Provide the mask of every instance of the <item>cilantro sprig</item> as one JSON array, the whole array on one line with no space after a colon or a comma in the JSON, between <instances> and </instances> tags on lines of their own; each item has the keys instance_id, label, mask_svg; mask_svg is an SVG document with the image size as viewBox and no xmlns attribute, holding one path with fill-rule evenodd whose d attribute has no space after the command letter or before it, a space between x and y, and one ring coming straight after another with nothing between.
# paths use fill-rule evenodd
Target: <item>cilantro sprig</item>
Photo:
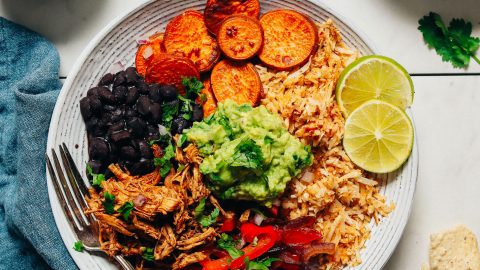
<instances>
[{"instance_id":1,"label":"cilantro sprig","mask_svg":"<svg viewBox=\"0 0 480 270\"><path fill-rule=\"evenodd\" d=\"M215 223L217 218L219 215L219 209L217 208L215 208L211 213L210 215L202 215L199 219L198 217L198 222L204 227L208 227Z\"/></svg>"},{"instance_id":2,"label":"cilantro sprig","mask_svg":"<svg viewBox=\"0 0 480 270\"><path fill-rule=\"evenodd\" d=\"M268 258L268 257L261 260L259 260L249 261L248 257L247 256L244 260L245 264L245 269L248 270L269 270L272 263L276 261L281 261L277 258Z\"/></svg>"},{"instance_id":3,"label":"cilantro sprig","mask_svg":"<svg viewBox=\"0 0 480 270\"><path fill-rule=\"evenodd\" d=\"M154 158L154 165L160 168L160 172L162 177L164 177L168 175L172 166L171 159L174 158L175 154L175 149L172 143L169 141L168 145L164 150L164 155L160 158Z\"/></svg>"},{"instance_id":4,"label":"cilantro sprig","mask_svg":"<svg viewBox=\"0 0 480 270\"><path fill-rule=\"evenodd\" d=\"M112 194L108 192L105 192L104 195L104 199L105 199L103 203L104 208L106 213L111 214L112 214L115 212L114 208L115 200L115 196Z\"/></svg>"},{"instance_id":5,"label":"cilantro sprig","mask_svg":"<svg viewBox=\"0 0 480 270\"><path fill-rule=\"evenodd\" d=\"M232 236L229 235L225 233L222 233L217 241L217 244L219 248L223 249L234 259L238 258L244 255L243 251L236 248L237 243L238 242L233 240Z\"/></svg>"},{"instance_id":6,"label":"cilantro sprig","mask_svg":"<svg viewBox=\"0 0 480 270\"><path fill-rule=\"evenodd\" d=\"M86 170L87 168L88 175L92 177L92 184L93 186L101 188L102 187L101 185L104 180L105 182L105 175L103 174L97 174L93 173L93 170L91 166L87 163L86 166Z\"/></svg>"},{"instance_id":7,"label":"cilantro sprig","mask_svg":"<svg viewBox=\"0 0 480 270\"><path fill-rule=\"evenodd\" d=\"M154 261L154 249L152 248L147 248L143 247L142 250L142 258L148 261Z\"/></svg>"},{"instance_id":8,"label":"cilantro sprig","mask_svg":"<svg viewBox=\"0 0 480 270\"><path fill-rule=\"evenodd\" d=\"M76 241L74 244L73 249L77 251L78 252L83 252L83 251L85 248L82 242L83 241Z\"/></svg>"},{"instance_id":9,"label":"cilantro sprig","mask_svg":"<svg viewBox=\"0 0 480 270\"><path fill-rule=\"evenodd\" d=\"M129 221L129 217L134 207L134 206L133 202L127 202L123 204L117 211L123 215L124 220L128 222Z\"/></svg>"},{"instance_id":10,"label":"cilantro sprig","mask_svg":"<svg viewBox=\"0 0 480 270\"><path fill-rule=\"evenodd\" d=\"M448 28L444 23L440 15L431 11L430 13L419 20L419 25L418 29L422 32L425 41L428 45L436 50L437 54L441 56L443 61L450 62L455 68L460 68L468 66L472 57L480 65L480 61L475 54L480 45L480 39L477 37L472 37L472 24L462 19L452 19L450 22Z\"/></svg>"}]
</instances>

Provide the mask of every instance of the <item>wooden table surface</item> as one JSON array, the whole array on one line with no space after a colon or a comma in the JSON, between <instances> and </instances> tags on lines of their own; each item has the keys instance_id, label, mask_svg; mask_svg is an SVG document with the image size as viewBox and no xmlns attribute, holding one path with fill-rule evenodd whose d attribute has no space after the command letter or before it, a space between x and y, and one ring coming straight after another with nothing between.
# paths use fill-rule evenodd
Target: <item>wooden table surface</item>
<instances>
[{"instance_id":1,"label":"wooden table surface","mask_svg":"<svg viewBox=\"0 0 480 270\"><path fill-rule=\"evenodd\" d=\"M480 100L480 66L473 61L468 69L454 69L450 64L442 62L440 57L433 51L427 48L417 27L419 18L431 11L439 12L446 22L453 17L465 18L474 24L474 34L480 37L480 5L477 0L355 0L315 0L324 4L366 33L382 54L392 57L402 64L412 75L416 91L413 108L420 159L417 189L411 217L401 241L384 270L401 270L420 269L423 262L428 262L429 235L440 230L449 228L457 224L465 224L480 236L480 212L477 207L480 203ZM60 77L65 78L78 56L95 34L113 19L145 2L144 0L3 0L0 3L0 15L34 30L51 40L58 48L61 59Z\"/></svg>"}]
</instances>

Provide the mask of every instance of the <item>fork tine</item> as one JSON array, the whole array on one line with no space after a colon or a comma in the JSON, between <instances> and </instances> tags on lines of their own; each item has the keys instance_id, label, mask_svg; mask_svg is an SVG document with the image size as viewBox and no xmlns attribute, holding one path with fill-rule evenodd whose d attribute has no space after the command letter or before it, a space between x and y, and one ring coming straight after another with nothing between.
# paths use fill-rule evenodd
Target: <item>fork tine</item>
<instances>
[{"instance_id":1,"label":"fork tine","mask_svg":"<svg viewBox=\"0 0 480 270\"><path fill-rule=\"evenodd\" d=\"M83 229L79 223L76 218L72 215L73 211L67 201L65 193L59 182L58 178L56 176L55 171L53 167L50 159L46 153L45 155L48 171L53 182L55 191L62 207L65 215L68 219L70 225L75 231Z\"/></svg>"},{"instance_id":2,"label":"fork tine","mask_svg":"<svg viewBox=\"0 0 480 270\"><path fill-rule=\"evenodd\" d=\"M76 167L74 163L71 163L66 154L65 151L64 147L60 146L59 146L61 158L65 169L66 169L67 175L70 181L70 184L74 192L77 199L82 198L79 200L82 206L82 208L87 208L88 206L85 197L88 192L87 193L83 193L79 186L79 182L84 180L81 178L77 178L72 170L77 168Z\"/></svg>"},{"instance_id":3,"label":"fork tine","mask_svg":"<svg viewBox=\"0 0 480 270\"><path fill-rule=\"evenodd\" d=\"M67 159L63 149L61 145L59 145L59 149L61 158L62 160L63 166L65 169L70 186L70 191L72 191L73 196L77 206L80 211L79 212L79 213L85 222L86 225L90 226L90 223L88 217L84 214L84 210L88 208L88 206L85 199L84 194L80 194L81 192L79 191L77 182L79 181L83 181L81 178L79 179L74 178L71 165ZM75 166L75 164L72 165Z\"/></svg>"},{"instance_id":4,"label":"fork tine","mask_svg":"<svg viewBox=\"0 0 480 270\"><path fill-rule=\"evenodd\" d=\"M52 155L54 163L58 176L59 181L61 185L60 186L64 192L66 196L66 200L73 212L72 212L75 216L80 225L81 229L83 230L83 226L87 225L88 227L87 223L84 218L80 212L84 211L78 207L78 203L77 203L72 195L72 192L68 184L56 153L54 149L52 149Z\"/></svg>"},{"instance_id":5,"label":"fork tine","mask_svg":"<svg viewBox=\"0 0 480 270\"><path fill-rule=\"evenodd\" d=\"M75 178L81 193L85 196L91 197L90 196L90 192L89 194L88 188L83 180L80 173L79 172L67 147L65 143L62 143L62 144L65 156L66 154L67 159L71 165L70 168L72 169L72 173Z\"/></svg>"}]
</instances>

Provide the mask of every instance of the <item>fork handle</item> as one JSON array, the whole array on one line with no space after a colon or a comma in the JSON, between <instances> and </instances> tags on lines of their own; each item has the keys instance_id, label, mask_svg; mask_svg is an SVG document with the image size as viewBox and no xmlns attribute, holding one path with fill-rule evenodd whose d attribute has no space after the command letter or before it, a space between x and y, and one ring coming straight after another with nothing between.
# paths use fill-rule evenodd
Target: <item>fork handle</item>
<instances>
[{"instance_id":1,"label":"fork handle","mask_svg":"<svg viewBox=\"0 0 480 270\"><path fill-rule=\"evenodd\" d=\"M134 270L136 269L132 266L130 262L125 259L122 255L117 255L113 257L115 258L115 260L119 263L122 268L122 269L127 270Z\"/></svg>"}]
</instances>

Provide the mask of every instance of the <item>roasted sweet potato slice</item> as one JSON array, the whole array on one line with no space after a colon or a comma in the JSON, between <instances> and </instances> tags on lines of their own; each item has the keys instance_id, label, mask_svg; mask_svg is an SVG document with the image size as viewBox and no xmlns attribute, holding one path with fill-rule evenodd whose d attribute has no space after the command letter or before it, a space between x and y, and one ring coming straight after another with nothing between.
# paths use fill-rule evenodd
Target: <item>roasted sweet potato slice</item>
<instances>
[{"instance_id":1,"label":"roasted sweet potato slice","mask_svg":"<svg viewBox=\"0 0 480 270\"><path fill-rule=\"evenodd\" d=\"M253 18L258 19L260 14L260 5L259 0L208 0L204 11L205 21L206 25L208 29L212 34L217 35L219 29L222 22L228 17L232 15L245 15Z\"/></svg>"},{"instance_id":2,"label":"roasted sweet potato slice","mask_svg":"<svg viewBox=\"0 0 480 270\"><path fill-rule=\"evenodd\" d=\"M183 86L181 82L183 77L195 77L199 80L200 75L198 70L192 61L187 58L178 56L174 56L169 54L164 53L162 54L156 55L154 60L147 68L146 72L145 81L149 83L168 84L172 84L176 85L179 89L183 89Z\"/></svg>"},{"instance_id":3,"label":"roasted sweet potato slice","mask_svg":"<svg viewBox=\"0 0 480 270\"><path fill-rule=\"evenodd\" d=\"M214 95L212 90L210 78L208 78L203 81L204 88L202 89L198 98L198 103L202 104L204 116L204 118L208 117L211 114L216 110L217 106L217 102Z\"/></svg>"},{"instance_id":4,"label":"roasted sweet potato slice","mask_svg":"<svg viewBox=\"0 0 480 270\"><path fill-rule=\"evenodd\" d=\"M216 41L209 33L204 22L203 16L200 12L189 10L169 21L170 22L166 28L164 43L166 52L174 55L186 57L193 61L201 73L210 70L218 60L220 56L220 52L219 47Z\"/></svg>"},{"instance_id":5,"label":"roasted sweet potato slice","mask_svg":"<svg viewBox=\"0 0 480 270\"><path fill-rule=\"evenodd\" d=\"M260 60L267 66L280 70L286 70L302 64L306 62L311 54L314 53L318 43L318 31L316 26L310 18L300 13L289 10L275 10L265 14L261 17L260 22L264 31L264 44L259 55Z\"/></svg>"},{"instance_id":6,"label":"roasted sweet potato slice","mask_svg":"<svg viewBox=\"0 0 480 270\"><path fill-rule=\"evenodd\" d=\"M136 55L135 60L135 64L137 71L140 75L145 76L146 71L148 66L154 59L157 54L165 53L165 49L163 45L164 33L156 33L148 38L147 43L139 46Z\"/></svg>"},{"instance_id":7,"label":"roasted sweet potato slice","mask_svg":"<svg viewBox=\"0 0 480 270\"><path fill-rule=\"evenodd\" d=\"M263 43L263 30L258 20L244 15L234 15L224 20L218 31L217 37L220 48L225 55L230 58L236 60L243 60L248 59L256 55L261 48Z\"/></svg>"},{"instance_id":8,"label":"roasted sweet potato slice","mask_svg":"<svg viewBox=\"0 0 480 270\"><path fill-rule=\"evenodd\" d=\"M211 81L213 92L218 102L223 102L228 99L231 99L239 104L248 103L254 105L256 105L259 100L262 89L260 78L254 67L251 63L238 62L234 62L227 60L221 60L214 68L211 75Z\"/></svg>"}]
</instances>

